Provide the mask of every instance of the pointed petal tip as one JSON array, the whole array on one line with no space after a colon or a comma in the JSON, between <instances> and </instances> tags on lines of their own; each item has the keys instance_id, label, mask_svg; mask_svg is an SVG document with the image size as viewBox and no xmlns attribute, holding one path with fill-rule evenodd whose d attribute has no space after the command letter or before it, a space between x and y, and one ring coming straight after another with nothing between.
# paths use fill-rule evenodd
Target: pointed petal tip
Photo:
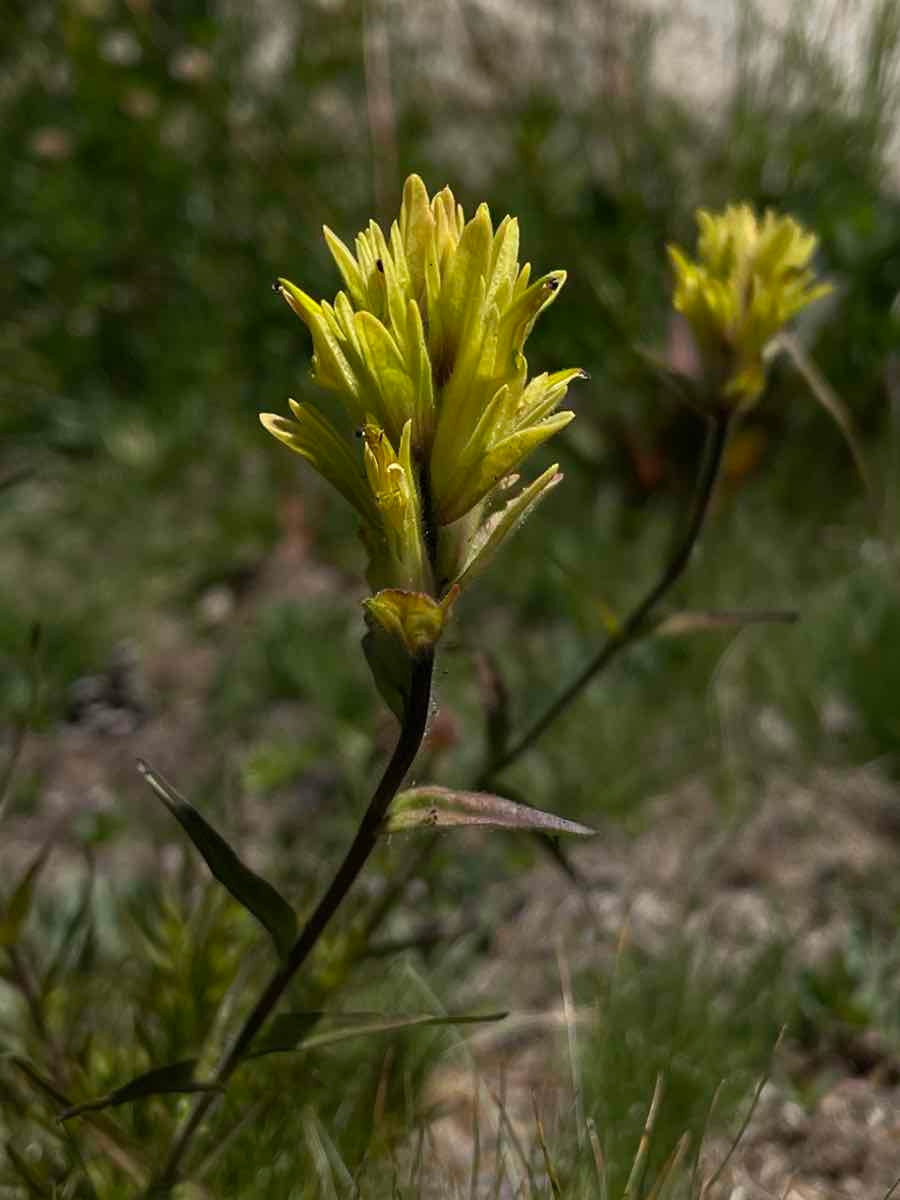
<instances>
[{"instance_id":1,"label":"pointed petal tip","mask_svg":"<svg viewBox=\"0 0 900 1200\"><path fill-rule=\"evenodd\" d=\"M259 413L259 420L264 429L273 436L282 441L289 441L298 429L289 418L273 413Z\"/></svg>"}]
</instances>

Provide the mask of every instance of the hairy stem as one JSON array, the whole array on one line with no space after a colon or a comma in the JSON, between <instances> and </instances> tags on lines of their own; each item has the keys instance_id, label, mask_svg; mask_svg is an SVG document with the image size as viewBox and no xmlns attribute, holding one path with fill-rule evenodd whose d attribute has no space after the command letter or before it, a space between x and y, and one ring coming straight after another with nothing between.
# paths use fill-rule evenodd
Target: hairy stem
<instances>
[{"instance_id":1,"label":"hairy stem","mask_svg":"<svg viewBox=\"0 0 900 1200\"><path fill-rule=\"evenodd\" d=\"M729 432L729 415L723 412L710 419L692 510L685 531L659 577L619 628L579 673L557 696L546 709L499 758L487 764L476 784L484 788L502 771L534 746L545 732L594 679L617 655L644 632L647 620L655 607L681 577L689 562L703 528L716 485Z\"/></svg>"},{"instance_id":2,"label":"hairy stem","mask_svg":"<svg viewBox=\"0 0 900 1200\"><path fill-rule=\"evenodd\" d=\"M416 757L425 734L429 713L434 652L428 652L413 661L410 695L396 747L365 813L352 843L326 892L310 916L288 955L273 975L253 1007L218 1068L212 1083L225 1086L298 970L303 966L361 872L376 845L386 813ZM165 1196L176 1183L189 1148L217 1092L209 1091L199 1096L173 1143L167 1161L147 1196Z\"/></svg>"}]
</instances>

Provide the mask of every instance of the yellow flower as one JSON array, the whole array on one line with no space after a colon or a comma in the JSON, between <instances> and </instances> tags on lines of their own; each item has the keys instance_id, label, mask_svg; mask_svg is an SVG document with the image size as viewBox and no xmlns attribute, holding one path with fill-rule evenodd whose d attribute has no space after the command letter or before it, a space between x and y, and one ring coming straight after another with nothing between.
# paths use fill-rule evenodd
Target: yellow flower
<instances>
[{"instance_id":1,"label":"yellow flower","mask_svg":"<svg viewBox=\"0 0 900 1200\"><path fill-rule=\"evenodd\" d=\"M276 287L312 333L313 377L336 400L336 407L291 404L295 420L265 413L260 419L269 431L308 460L355 508L361 519L372 588L391 592L391 603L369 605L369 614L400 637L396 595L419 592L434 603L422 628L439 631L449 606L442 604L457 584L470 581L535 504L562 478L555 466L515 493L516 470L529 453L566 425L575 414L557 410L579 369L528 378L523 346L539 314L556 298L566 274L556 270L531 283L529 263L520 267L518 222L506 216L494 230L487 206L482 204L469 222L447 187L431 199L421 179L413 174L405 184L400 214L387 235L373 222L357 236L352 250L326 227L323 235L346 285L332 303L316 301L287 280L280 279Z\"/></svg>"},{"instance_id":2,"label":"yellow flower","mask_svg":"<svg viewBox=\"0 0 900 1200\"><path fill-rule=\"evenodd\" d=\"M815 274L809 266L818 239L793 219L768 210L760 221L747 204L729 207L718 215L700 209L696 215L700 230L696 260L689 259L677 246L667 248L675 273L674 307L686 317L698 345L709 385L717 394L717 401L729 407L747 407L757 399L765 385L764 352L768 344L799 311L831 290L829 284L814 284Z\"/></svg>"},{"instance_id":3,"label":"yellow flower","mask_svg":"<svg viewBox=\"0 0 900 1200\"><path fill-rule=\"evenodd\" d=\"M388 556L390 582L408 588L422 588L431 580L422 537L421 503L411 456L411 420L407 420L402 429L399 452L395 453L386 432L370 420L361 430L365 474L380 515L380 527L370 552L375 559L380 551ZM372 538L372 525L363 529L364 538Z\"/></svg>"}]
</instances>

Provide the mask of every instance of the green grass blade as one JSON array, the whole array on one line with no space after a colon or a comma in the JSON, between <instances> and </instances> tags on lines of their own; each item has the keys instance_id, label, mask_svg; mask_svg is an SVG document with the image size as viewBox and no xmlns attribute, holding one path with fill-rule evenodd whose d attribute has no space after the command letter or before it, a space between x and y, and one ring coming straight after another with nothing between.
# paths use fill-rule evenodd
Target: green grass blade
<instances>
[{"instance_id":1,"label":"green grass blade","mask_svg":"<svg viewBox=\"0 0 900 1200\"><path fill-rule=\"evenodd\" d=\"M324 1015L312 1013L282 1014L273 1021L269 1032L248 1057L254 1058L269 1054L314 1049L342 1042L351 1038L364 1037L401 1032L412 1028L483 1023L503 1020L507 1015L506 1011L481 1014L455 1014L437 1015L425 1014L393 1016L374 1014L334 1014L339 1023L337 1028L307 1037L310 1028Z\"/></svg>"},{"instance_id":2,"label":"green grass blade","mask_svg":"<svg viewBox=\"0 0 900 1200\"><path fill-rule=\"evenodd\" d=\"M31 909L36 882L47 860L53 843L47 842L29 866L13 890L0 918L0 947L10 947L16 945L19 935Z\"/></svg>"}]
</instances>

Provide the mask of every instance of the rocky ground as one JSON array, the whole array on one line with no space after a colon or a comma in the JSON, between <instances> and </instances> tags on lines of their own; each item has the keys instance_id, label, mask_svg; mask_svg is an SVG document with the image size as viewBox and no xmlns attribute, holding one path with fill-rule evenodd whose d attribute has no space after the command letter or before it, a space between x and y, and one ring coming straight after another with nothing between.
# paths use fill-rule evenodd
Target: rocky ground
<instances>
[{"instance_id":1,"label":"rocky ground","mask_svg":"<svg viewBox=\"0 0 900 1200\"><path fill-rule=\"evenodd\" d=\"M532 1092L557 1089L561 1104L571 1103L571 1080L560 1076L559 1044L568 1020L561 994L560 954L570 974L605 959L611 971L623 938L653 956L687 933L687 943L705 956L736 964L777 937L793 944L793 970L825 968L846 946L861 898L887 918L897 898L893 880L900 836L900 791L872 769L772 780L751 815L726 828L708 791L695 786L658 801L645 833L633 839L609 830L574 857L589 887L582 895L551 865L504 887L503 902L516 913L498 932L493 951L471 983L472 996L515 994L532 1014L479 1036L476 1060L488 1087L496 1089L498 1064L504 1062L508 1110L516 1114L525 1143L534 1135ZM894 1045L875 1031L837 1031L814 1048L797 1045L788 1028L750 1123L711 1195L738 1200L822 1200L843 1197L884 1197L900 1174L900 1058ZM472 1155L473 1072L449 1070L433 1079L433 1098L449 1110L440 1127L442 1156L463 1173ZM710 1139L704 1158L711 1173L729 1150L726 1140ZM798 1104L796 1080L816 1078L812 1104ZM548 953L548 930L561 930L554 953ZM593 1014L575 1011L575 1027ZM481 1113L491 1107L482 1088Z\"/></svg>"}]
</instances>

